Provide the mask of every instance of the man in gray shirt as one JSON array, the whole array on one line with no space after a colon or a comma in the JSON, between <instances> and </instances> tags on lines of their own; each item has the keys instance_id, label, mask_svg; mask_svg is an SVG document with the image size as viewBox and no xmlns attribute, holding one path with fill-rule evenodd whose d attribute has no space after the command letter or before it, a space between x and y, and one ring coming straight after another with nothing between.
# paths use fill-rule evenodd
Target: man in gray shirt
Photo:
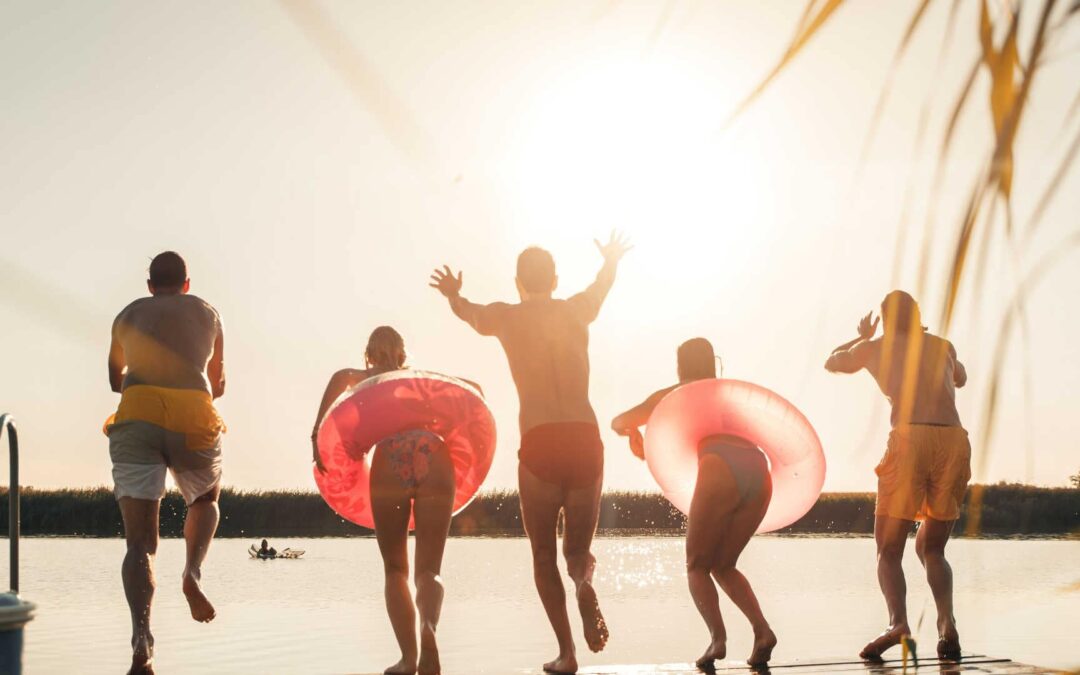
<instances>
[{"instance_id":1,"label":"man in gray shirt","mask_svg":"<svg viewBox=\"0 0 1080 675\"><path fill-rule=\"evenodd\" d=\"M210 304L188 293L190 285L184 260L175 252L164 252L152 259L147 285L152 296L134 301L121 311L113 323L108 365L110 386L122 396L116 413L107 424L115 490L124 523L127 551L122 568L123 583L132 618L132 673L151 673L154 640L149 627L151 604L155 588L153 564L158 542L158 519L166 472L170 471L188 507L184 529L187 557L181 585L195 621L213 621L215 610L200 588L201 566L219 521L218 501L221 473L221 435L225 428L212 403L224 393L223 334L220 316Z\"/></svg>"}]
</instances>

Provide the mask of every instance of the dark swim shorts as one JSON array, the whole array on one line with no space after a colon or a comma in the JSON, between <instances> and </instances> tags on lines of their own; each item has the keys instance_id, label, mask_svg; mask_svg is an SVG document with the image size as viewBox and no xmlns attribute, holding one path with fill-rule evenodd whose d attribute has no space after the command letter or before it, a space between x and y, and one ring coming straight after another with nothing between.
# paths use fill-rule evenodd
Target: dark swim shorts
<instances>
[{"instance_id":1,"label":"dark swim shorts","mask_svg":"<svg viewBox=\"0 0 1080 675\"><path fill-rule=\"evenodd\" d=\"M521 441L521 447L518 454L520 462L532 473L542 481L560 486L564 489L577 489L593 486L601 479L603 471L603 446L597 425L589 422L560 422L540 425L527 431Z\"/></svg>"}]
</instances>

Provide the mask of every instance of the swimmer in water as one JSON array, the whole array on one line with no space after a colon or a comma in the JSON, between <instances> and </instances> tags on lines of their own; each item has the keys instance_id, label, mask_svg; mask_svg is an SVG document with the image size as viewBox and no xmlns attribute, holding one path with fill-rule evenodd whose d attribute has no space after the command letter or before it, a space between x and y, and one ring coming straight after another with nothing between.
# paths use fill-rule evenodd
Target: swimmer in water
<instances>
[{"instance_id":1,"label":"swimmer in water","mask_svg":"<svg viewBox=\"0 0 1080 675\"><path fill-rule=\"evenodd\" d=\"M444 595L441 573L441 565L448 534L456 488L454 467L444 439L428 430L403 430L376 443L370 471L370 496L376 536L385 569L385 600L390 621L401 652L401 659L384 671L387 675L437 675L441 669L436 633ZM368 378L405 368L406 354L403 338L390 326L380 326L371 333L365 352L365 369L342 369L332 376L324 392L311 436L313 459L318 469L324 472L317 444L318 430L327 412L340 395ZM409 588L408 531L410 516L415 520L415 604ZM419 617L419 650L417 642L417 613Z\"/></svg>"},{"instance_id":2,"label":"swimmer in water","mask_svg":"<svg viewBox=\"0 0 1080 675\"><path fill-rule=\"evenodd\" d=\"M695 664L704 669L712 668L715 660L726 658L726 633L714 580L750 622L754 633L754 643L747 664L758 667L768 664L778 640L764 616L750 583L736 566L739 557L764 517L771 499L772 485L767 461L762 451L745 439L728 435L713 435L700 440L698 447L698 475L689 511L686 546L686 565L690 594L710 633L710 644ZM634 456L644 460L644 441L639 427L647 425L652 412L665 396L680 385L699 380L716 378L716 360L712 345L705 338L694 338L682 344L677 350L677 372L679 384L657 391L640 404L617 416L612 422L613 431L628 438Z\"/></svg>"},{"instance_id":3,"label":"swimmer in water","mask_svg":"<svg viewBox=\"0 0 1080 675\"><path fill-rule=\"evenodd\" d=\"M558 562L557 532L560 510L564 517L563 552L572 581L588 647L596 653L605 648L609 635L592 582L596 561L590 550L598 520L603 468L603 447L595 414L589 400L589 330L614 282L618 263L631 246L613 232L606 244L595 242L604 262L592 285L567 299L552 298L558 282L554 259L548 251L532 246L518 256L516 282L521 302L514 304L500 302L484 305L472 303L461 296L462 274L455 275L448 266L433 272L431 285L447 298L452 311L481 335L498 337L505 352L520 401L519 490L523 524L532 548L534 581L558 643L559 656L542 667L546 672L575 673L578 667Z\"/></svg>"},{"instance_id":4,"label":"swimmer in water","mask_svg":"<svg viewBox=\"0 0 1080 675\"><path fill-rule=\"evenodd\" d=\"M889 624L883 633L865 646L859 655L866 660L880 661L884 652L910 635L906 606L906 583L901 565L906 540L916 522L921 522L914 543L936 603L938 633L937 654L941 659L958 660L962 654L953 609L952 570L944 553L970 478L970 444L955 407L955 389L966 385L967 374L951 342L929 333L922 324L918 305L908 293L893 290L881 303L882 337L874 337L879 320L869 313L859 322L858 337L834 349L824 367L833 373L855 373L865 368L891 403L891 429L884 457L875 469L878 479L875 525L879 583L889 612Z\"/></svg>"}]
</instances>

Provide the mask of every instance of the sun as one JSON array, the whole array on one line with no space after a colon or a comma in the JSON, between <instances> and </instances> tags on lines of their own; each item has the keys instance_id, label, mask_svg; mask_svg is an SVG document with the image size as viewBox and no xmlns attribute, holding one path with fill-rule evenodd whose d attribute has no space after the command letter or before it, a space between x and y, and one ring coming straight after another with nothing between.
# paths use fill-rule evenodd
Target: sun
<instances>
[{"instance_id":1,"label":"sun","mask_svg":"<svg viewBox=\"0 0 1080 675\"><path fill-rule=\"evenodd\" d=\"M699 246L730 247L753 235L752 222L763 202L761 167L752 148L754 139L733 138L721 133L721 121L731 105L732 94L687 63L654 58L636 57L589 62L546 83L524 117L513 157L512 191L524 221L520 224L549 238L570 239L600 233L613 225L628 232L660 262L674 264L685 252L688 238Z\"/></svg>"}]
</instances>

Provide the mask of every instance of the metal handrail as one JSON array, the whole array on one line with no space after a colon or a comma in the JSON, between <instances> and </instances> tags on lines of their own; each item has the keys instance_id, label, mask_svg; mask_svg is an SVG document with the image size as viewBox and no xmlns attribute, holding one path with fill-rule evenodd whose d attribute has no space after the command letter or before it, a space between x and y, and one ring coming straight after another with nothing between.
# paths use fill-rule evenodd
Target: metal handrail
<instances>
[{"instance_id":1,"label":"metal handrail","mask_svg":"<svg viewBox=\"0 0 1080 675\"><path fill-rule=\"evenodd\" d=\"M9 539L10 561L10 591L17 593L19 584L19 541L20 527L18 465L18 436L14 418L9 413L0 414L0 438L6 428L8 433L9 445L10 472L9 497Z\"/></svg>"}]
</instances>

